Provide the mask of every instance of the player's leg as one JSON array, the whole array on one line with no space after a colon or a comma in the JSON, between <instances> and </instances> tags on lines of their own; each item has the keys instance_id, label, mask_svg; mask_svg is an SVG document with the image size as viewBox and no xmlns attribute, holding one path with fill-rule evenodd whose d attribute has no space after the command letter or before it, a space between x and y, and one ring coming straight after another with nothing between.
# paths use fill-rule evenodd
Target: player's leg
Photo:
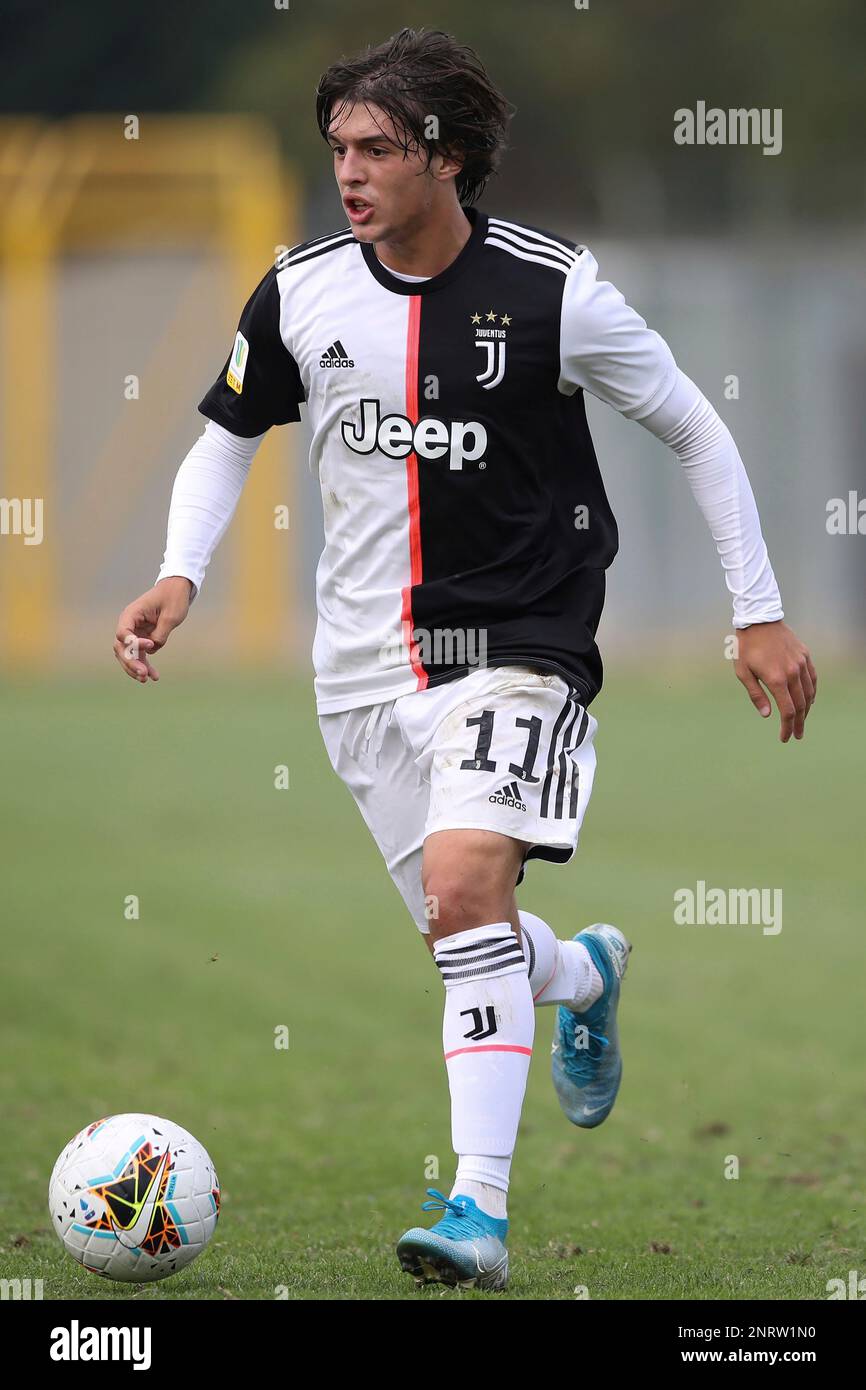
<instances>
[{"instance_id":1,"label":"player's leg","mask_svg":"<svg viewBox=\"0 0 866 1390\"><path fill-rule=\"evenodd\" d=\"M527 846L514 838L481 829L459 828L431 833L425 840L422 873L429 918L433 955L444 985L443 1047L451 1097L452 1140L458 1167L449 1198L431 1189L446 1214L430 1231L418 1227L406 1232L397 1246L401 1265L421 1282L468 1283L487 1288L504 1288L508 1274L506 1196L534 1038L534 1008L517 924L506 915L513 910L513 888Z\"/></svg>"},{"instance_id":2,"label":"player's leg","mask_svg":"<svg viewBox=\"0 0 866 1390\"><path fill-rule=\"evenodd\" d=\"M456 824L494 825L527 843L526 860L536 857L563 864L573 857L594 781L596 722L561 677L514 666L480 671L454 684L474 693L448 710L436 728L433 752L426 750L432 783L429 829ZM600 923L577 933L572 940L560 940L541 917L517 908L513 900L502 911L504 919L520 926L535 1005L558 1005L552 1064L555 1087L563 1110L574 1123L589 1128L601 1122L612 1108L621 1075L616 1019L620 983L631 946L617 929ZM441 706L442 692L427 692L410 706L398 701L396 716L411 739L421 746L424 732L424 699ZM523 880L525 860L516 882Z\"/></svg>"},{"instance_id":3,"label":"player's leg","mask_svg":"<svg viewBox=\"0 0 866 1390\"><path fill-rule=\"evenodd\" d=\"M478 854L465 840L466 861L473 869L472 881L459 882L443 871L451 857L436 856L431 862L431 896L426 899L422 869L424 833L430 790L429 781L420 774L411 746L404 741L398 725L391 720L391 709L379 706L320 716L320 726L333 768L351 791L417 926L429 941L431 920L436 916L442 929L460 921L490 920L502 911L501 904L511 902L509 927L518 928L513 906L513 889L525 847L499 834L488 834L487 853ZM492 1287L502 1286L507 1275L507 1256L501 1239L508 1223L475 1210L474 1200L469 1195L455 1211L447 1198L431 1189L436 1204L447 1210L443 1229L459 1219L459 1241L465 1241L467 1226L471 1226L473 1238L460 1269L449 1263L446 1273L451 1283L465 1279ZM432 1264L423 1265L404 1250L402 1260L423 1280L426 1272L438 1278ZM513 964L527 980L524 957L517 947ZM531 1025L533 1013L531 995L525 1002L524 1017ZM434 1236L440 1247L454 1251L452 1243ZM475 878L489 886L483 896L478 890ZM508 1148L499 1140L494 1140L494 1148ZM479 1258L486 1264L483 1272L476 1267ZM431 1233L424 1231L419 1234L427 1241Z\"/></svg>"},{"instance_id":4,"label":"player's leg","mask_svg":"<svg viewBox=\"0 0 866 1390\"><path fill-rule=\"evenodd\" d=\"M579 939L559 940L547 922L517 904L516 893L512 890L508 906L502 909L504 920L509 921L520 940L527 963L534 1004L538 1007L564 1005L574 1009L588 1008L602 993L603 982L595 967L593 958ZM422 935L432 958L436 938L429 930L429 921L424 924ZM432 900L427 903L428 914L436 909Z\"/></svg>"},{"instance_id":5,"label":"player's leg","mask_svg":"<svg viewBox=\"0 0 866 1390\"><path fill-rule=\"evenodd\" d=\"M389 873L419 931L427 938L428 926L421 874L422 855L430 787L422 778L396 724L392 722L393 700L384 704L319 715L319 725L332 767L351 793L384 860Z\"/></svg>"},{"instance_id":6,"label":"player's leg","mask_svg":"<svg viewBox=\"0 0 866 1390\"><path fill-rule=\"evenodd\" d=\"M488 1242L476 1282L500 1288L505 1275L506 1196L533 1039L534 1012L528 962L536 960L539 991L550 990L552 973L543 948L533 950L527 937L523 945L514 894L526 856L534 853L565 863L574 851L574 825L588 798L593 764L584 754L582 792L570 756L584 739L589 747L594 727L558 677L518 668L481 669L447 687L421 692L395 702L395 716L431 789L423 867L425 897L430 907L430 941L445 987L443 1038L452 1104L452 1136L458 1172L449 1198L434 1192L447 1214L430 1233L414 1227L397 1245L403 1266L419 1276L450 1281L473 1277L473 1246L484 1237Z\"/></svg>"},{"instance_id":7,"label":"player's leg","mask_svg":"<svg viewBox=\"0 0 866 1390\"><path fill-rule=\"evenodd\" d=\"M518 907L514 896L504 916L521 938L535 1007L558 1005L550 1062L553 1082L563 1113L578 1127L596 1127L610 1114L623 1076L617 1024L618 995L632 945L614 925L597 923L578 932L572 940L559 940L543 918ZM424 937L433 956L436 938L430 932Z\"/></svg>"}]
</instances>

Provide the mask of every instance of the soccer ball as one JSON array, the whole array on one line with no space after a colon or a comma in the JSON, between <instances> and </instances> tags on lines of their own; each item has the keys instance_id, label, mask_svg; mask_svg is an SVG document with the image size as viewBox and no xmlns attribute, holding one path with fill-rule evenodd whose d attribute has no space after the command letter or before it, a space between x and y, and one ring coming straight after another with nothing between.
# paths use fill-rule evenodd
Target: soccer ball
<instances>
[{"instance_id":1,"label":"soccer ball","mask_svg":"<svg viewBox=\"0 0 866 1390\"><path fill-rule=\"evenodd\" d=\"M220 1209L220 1184L208 1153L188 1131L167 1120L148 1114L128 1113L101 1118L73 1137L59 1156L51 1174L48 1199L52 1225L67 1252L89 1271L117 1281L136 1282L163 1279L192 1263L213 1235Z\"/></svg>"}]
</instances>

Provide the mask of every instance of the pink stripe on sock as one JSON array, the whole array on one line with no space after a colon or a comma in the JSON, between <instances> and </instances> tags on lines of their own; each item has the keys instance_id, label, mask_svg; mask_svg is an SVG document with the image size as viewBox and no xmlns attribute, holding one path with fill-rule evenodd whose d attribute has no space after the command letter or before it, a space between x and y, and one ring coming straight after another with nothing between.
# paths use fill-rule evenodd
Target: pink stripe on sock
<instances>
[{"instance_id":1,"label":"pink stripe on sock","mask_svg":"<svg viewBox=\"0 0 866 1390\"><path fill-rule=\"evenodd\" d=\"M542 987L533 997L533 1002L535 1002L551 983L556 973L556 967L555 967L546 983Z\"/></svg>"},{"instance_id":2,"label":"pink stripe on sock","mask_svg":"<svg viewBox=\"0 0 866 1390\"><path fill-rule=\"evenodd\" d=\"M459 1048L445 1054L446 1061L452 1057L464 1053L482 1051L515 1052L531 1056L532 1054L532 1048L514 1045L487 1045L481 1044L476 1046Z\"/></svg>"}]
</instances>

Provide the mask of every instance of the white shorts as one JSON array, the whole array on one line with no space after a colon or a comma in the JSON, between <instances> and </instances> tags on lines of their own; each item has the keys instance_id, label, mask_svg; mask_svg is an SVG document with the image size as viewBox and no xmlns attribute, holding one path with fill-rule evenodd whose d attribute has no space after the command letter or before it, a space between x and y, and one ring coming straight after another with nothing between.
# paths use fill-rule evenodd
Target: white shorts
<instances>
[{"instance_id":1,"label":"white shorts","mask_svg":"<svg viewBox=\"0 0 866 1390\"><path fill-rule=\"evenodd\" d=\"M580 703L576 691L560 676L521 666L481 667L456 680L375 705L319 715L320 727L332 766L351 791L387 865L390 874L421 932L429 932L421 878L422 847L425 837L435 831L462 828L487 829L531 843L525 859L537 858L565 864L572 858L592 787L596 760L593 742L598 723Z\"/></svg>"}]
</instances>

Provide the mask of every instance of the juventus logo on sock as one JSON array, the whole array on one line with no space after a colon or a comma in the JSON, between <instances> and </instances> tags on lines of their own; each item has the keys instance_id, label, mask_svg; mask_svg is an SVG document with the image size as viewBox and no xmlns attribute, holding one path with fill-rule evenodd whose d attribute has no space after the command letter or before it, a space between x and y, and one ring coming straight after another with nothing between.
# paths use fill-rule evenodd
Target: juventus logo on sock
<instances>
[{"instance_id":1,"label":"juventus logo on sock","mask_svg":"<svg viewBox=\"0 0 866 1390\"><path fill-rule=\"evenodd\" d=\"M442 1041L452 1105L452 1144L462 1163L470 1155L472 1164L485 1164L513 1154L533 1044L535 1013L527 968L518 938L509 922L495 922L442 936L434 945L434 954L445 984Z\"/></svg>"},{"instance_id":2,"label":"juventus logo on sock","mask_svg":"<svg viewBox=\"0 0 866 1390\"><path fill-rule=\"evenodd\" d=\"M495 1009L493 1005L488 1005L485 1010L486 1020L486 1028L481 1008L477 1006L460 1012L460 1017L472 1016L472 1028L462 1036L477 1041L490 1037L497 1032L497 1025Z\"/></svg>"}]
</instances>

